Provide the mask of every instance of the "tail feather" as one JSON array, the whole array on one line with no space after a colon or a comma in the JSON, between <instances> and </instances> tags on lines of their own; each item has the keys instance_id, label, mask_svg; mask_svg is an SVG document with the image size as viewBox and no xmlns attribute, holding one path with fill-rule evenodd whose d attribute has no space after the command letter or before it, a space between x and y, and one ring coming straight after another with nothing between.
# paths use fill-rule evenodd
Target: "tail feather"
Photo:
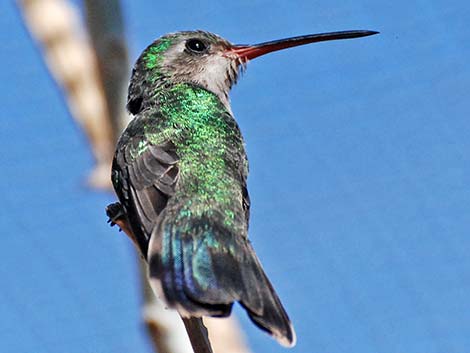
<instances>
[{"instance_id":1,"label":"tail feather","mask_svg":"<svg viewBox=\"0 0 470 353\"><path fill-rule=\"evenodd\" d=\"M160 281L164 297L168 305L177 309L182 314L188 316L226 316L230 314L233 302L238 301L246 309L249 316L255 324L272 335L284 346L292 346L295 342L295 334L289 319L277 295L263 270L255 253L247 239L233 233L225 227L210 222L206 219L191 220L191 224L183 226L163 222L152 234L149 250L150 277Z\"/></svg>"},{"instance_id":2,"label":"tail feather","mask_svg":"<svg viewBox=\"0 0 470 353\"><path fill-rule=\"evenodd\" d=\"M248 244L252 254L256 269L259 271L257 290L261 295L261 305L257 307L257 302L253 301L253 297L248 290L246 299L242 299L240 303L247 311L250 318L258 327L266 331L270 334L282 345L286 347L293 347L296 342L296 335L292 324L283 306L272 285L263 270L261 265L250 244ZM259 309L256 311L251 308Z\"/></svg>"},{"instance_id":3,"label":"tail feather","mask_svg":"<svg viewBox=\"0 0 470 353\"><path fill-rule=\"evenodd\" d=\"M168 306L175 308L185 317L206 315L209 316L229 316L234 302L227 299L211 302L203 299L202 295L206 293L207 289L201 281L196 280L192 261L190 256L192 252L193 243L187 241L183 234L172 226L168 226L164 228L158 227L152 233L148 254L150 283L158 295L165 300ZM209 277L203 277L211 280L211 273L206 271ZM201 269L195 271L201 272Z\"/></svg>"}]
</instances>

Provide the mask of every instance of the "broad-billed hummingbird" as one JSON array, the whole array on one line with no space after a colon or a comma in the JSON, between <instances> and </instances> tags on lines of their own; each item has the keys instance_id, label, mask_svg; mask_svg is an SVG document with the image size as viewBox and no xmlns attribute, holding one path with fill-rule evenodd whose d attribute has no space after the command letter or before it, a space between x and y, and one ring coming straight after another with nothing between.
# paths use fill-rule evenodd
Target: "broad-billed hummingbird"
<instances>
[{"instance_id":1,"label":"broad-billed hummingbird","mask_svg":"<svg viewBox=\"0 0 470 353\"><path fill-rule=\"evenodd\" d=\"M295 333L291 322L248 239L248 230L250 203L247 187L248 165L242 134L232 114L229 102L229 91L248 61L270 52L315 42L368 36L378 33L373 31L349 31L307 35L251 45L234 45L217 35L203 31L188 31L164 35L145 49L134 66L129 87L127 107L133 118L119 140L112 168L112 181L120 202L117 206L121 215L126 217L142 255L148 261L150 284L157 295L170 307L174 308L184 317L217 316L229 316L234 302L239 302L255 324L273 336L284 346L294 346Z\"/></svg>"}]
</instances>

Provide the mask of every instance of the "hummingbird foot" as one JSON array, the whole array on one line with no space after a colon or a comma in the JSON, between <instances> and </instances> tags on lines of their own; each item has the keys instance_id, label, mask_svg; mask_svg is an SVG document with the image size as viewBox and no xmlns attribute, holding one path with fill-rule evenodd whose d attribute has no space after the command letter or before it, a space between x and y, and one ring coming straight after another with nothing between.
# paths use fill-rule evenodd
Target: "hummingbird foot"
<instances>
[{"instance_id":1,"label":"hummingbird foot","mask_svg":"<svg viewBox=\"0 0 470 353\"><path fill-rule=\"evenodd\" d=\"M117 202L110 204L106 207L105 211L108 217L107 224L108 222L112 226L116 225L123 218L127 218L126 214L123 207L121 203Z\"/></svg>"},{"instance_id":2,"label":"hummingbird foot","mask_svg":"<svg viewBox=\"0 0 470 353\"><path fill-rule=\"evenodd\" d=\"M108 222L112 226L116 225L119 227L119 231L123 231L132 241L137 247L139 249L138 243L130 226L127 214L123 207L121 203L115 202L107 206L105 210L108 217Z\"/></svg>"}]
</instances>

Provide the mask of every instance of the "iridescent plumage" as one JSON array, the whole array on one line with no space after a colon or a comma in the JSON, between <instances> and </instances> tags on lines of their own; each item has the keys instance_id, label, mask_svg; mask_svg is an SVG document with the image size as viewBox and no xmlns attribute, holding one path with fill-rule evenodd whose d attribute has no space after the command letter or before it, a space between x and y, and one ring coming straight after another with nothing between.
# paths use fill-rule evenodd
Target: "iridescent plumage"
<instances>
[{"instance_id":1,"label":"iridescent plumage","mask_svg":"<svg viewBox=\"0 0 470 353\"><path fill-rule=\"evenodd\" d=\"M150 282L154 290L170 307L174 307L184 316L226 316L230 314L233 303L238 302L243 306L254 323L271 334L283 345L290 346L295 345L295 334L290 321L279 299L265 274L247 237L250 205L246 184L248 165L242 135L232 115L228 96L231 88L236 82L240 70L248 60L273 51L319 41L361 37L378 33L370 31L348 31L303 36L268 42L252 46L233 45L221 37L202 31L171 33L155 41L142 54L135 65L130 82L127 108L134 118L119 140L113 165L112 180L124 213L127 217L137 244L149 265Z\"/></svg>"},{"instance_id":2,"label":"iridescent plumage","mask_svg":"<svg viewBox=\"0 0 470 353\"><path fill-rule=\"evenodd\" d=\"M226 316L230 314L233 303L239 301L256 324L273 335L284 345L291 345L295 338L290 321L262 268L247 238L249 214L249 200L246 184L248 165L242 135L228 105L228 93L237 76L241 61L221 55L231 45L221 38L209 33L198 31L168 35L158 40L146 49L136 63L130 85L128 107L134 118L120 138L113 166L113 184L128 216L142 253L149 263L150 282L155 290L166 303L186 316ZM186 41L195 38L204 41L213 52L205 57L188 52L184 45ZM221 76L217 69L212 77L207 71L217 61L225 63L221 70L227 71ZM217 52L221 53L218 59L211 58Z\"/></svg>"}]
</instances>

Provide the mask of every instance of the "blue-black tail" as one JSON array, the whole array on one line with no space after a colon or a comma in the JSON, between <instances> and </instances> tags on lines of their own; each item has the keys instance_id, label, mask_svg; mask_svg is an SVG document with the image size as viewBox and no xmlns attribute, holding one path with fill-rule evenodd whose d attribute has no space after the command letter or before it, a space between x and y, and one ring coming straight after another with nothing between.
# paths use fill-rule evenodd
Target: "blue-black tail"
<instances>
[{"instance_id":1,"label":"blue-black tail","mask_svg":"<svg viewBox=\"0 0 470 353\"><path fill-rule=\"evenodd\" d=\"M256 325L269 333L284 346L293 346L295 342L295 334L289 318L265 273L251 245L246 237L235 234L224 226L212 223L206 219L191 220L186 224L171 224L164 221L152 233L148 256L151 282L155 290L161 293L169 306L177 309L184 316L229 316L234 301L238 301L246 310L249 316Z\"/></svg>"}]
</instances>

